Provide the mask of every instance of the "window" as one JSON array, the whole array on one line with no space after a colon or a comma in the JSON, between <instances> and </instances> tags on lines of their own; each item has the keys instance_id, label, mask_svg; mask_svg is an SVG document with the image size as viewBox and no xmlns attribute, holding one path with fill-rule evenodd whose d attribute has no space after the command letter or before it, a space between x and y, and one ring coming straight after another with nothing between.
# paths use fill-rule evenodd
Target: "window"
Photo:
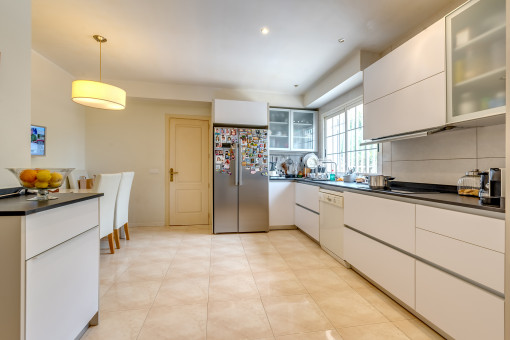
<instances>
[{"instance_id":1,"label":"window","mask_svg":"<svg viewBox=\"0 0 510 340\"><path fill-rule=\"evenodd\" d=\"M337 172L345 172L349 169L354 168L356 173L377 173L377 145L360 146L360 144L363 140L363 107L362 103L358 103L352 106L348 106L331 114L324 117L324 138L325 158L330 159L338 164Z\"/></svg>"}]
</instances>

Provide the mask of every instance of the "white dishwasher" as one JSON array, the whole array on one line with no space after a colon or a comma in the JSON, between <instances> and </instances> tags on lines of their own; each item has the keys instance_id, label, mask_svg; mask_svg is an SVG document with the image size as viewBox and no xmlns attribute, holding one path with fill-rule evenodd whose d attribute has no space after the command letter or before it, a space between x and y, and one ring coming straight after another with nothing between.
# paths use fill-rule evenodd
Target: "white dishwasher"
<instances>
[{"instance_id":1,"label":"white dishwasher","mask_svg":"<svg viewBox=\"0 0 510 340\"><path fill-rule=\"evenodd\" d=\"M343 205L343 193L324 189L320 189L319 195L320 209L320 233L319 235L321 247L345 266L347 266L344 260L343 249L344 212Z\"/></svg>"}]
</instances>

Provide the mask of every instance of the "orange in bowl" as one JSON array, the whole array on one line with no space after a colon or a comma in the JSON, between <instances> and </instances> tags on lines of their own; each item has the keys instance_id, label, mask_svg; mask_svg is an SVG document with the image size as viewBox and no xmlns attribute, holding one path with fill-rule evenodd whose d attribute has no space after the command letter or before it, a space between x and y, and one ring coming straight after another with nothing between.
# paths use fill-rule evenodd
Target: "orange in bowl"
<instances>
[{"instance_id":1,"label":"orange in bowl","mask_svg":"<svg viewBox=\"0 0 510 340\"><path fill-rule=\"evenodd\" d=\"M24 182L31 183L35 182L37 178L37 170L27 169L21 172L19 176L20 180Z\"/></svg>"}]
</instances>

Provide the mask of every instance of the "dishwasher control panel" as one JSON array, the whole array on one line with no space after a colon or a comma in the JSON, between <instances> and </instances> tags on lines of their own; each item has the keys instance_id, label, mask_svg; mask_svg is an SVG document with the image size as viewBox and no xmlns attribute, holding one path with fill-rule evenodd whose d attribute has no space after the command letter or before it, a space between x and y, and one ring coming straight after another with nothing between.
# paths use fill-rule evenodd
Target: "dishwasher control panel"
<instances>
[{"instance_id":1,"label":"dishwasher control panel","mask_svg":"<svg viewBox=\"0 0 510 340\"><path fill-rule=\"evenodd\" d=\"M322 192L319 192L319 200L339 207L343 207L343 194L339 192L334 194L329 193L320 191Z\"/></svg>"}]
</instances>

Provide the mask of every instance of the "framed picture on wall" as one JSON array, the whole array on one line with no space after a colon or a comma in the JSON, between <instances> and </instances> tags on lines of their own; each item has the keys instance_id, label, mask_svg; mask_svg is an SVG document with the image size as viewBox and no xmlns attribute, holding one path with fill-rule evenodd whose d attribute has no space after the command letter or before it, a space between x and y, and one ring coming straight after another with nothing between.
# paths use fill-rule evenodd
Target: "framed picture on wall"
<instances>
[{"instance_id":1,"label":"framed picture on wall","mask_svg":"<svg viewBox=\"0 0 510 340\"><path fill-rule=\"evenodd\" d=\"M31 155L34 156L45 156L46 152L46 127L42 126L31 125Z\"/></svg>"}]
</instances>

